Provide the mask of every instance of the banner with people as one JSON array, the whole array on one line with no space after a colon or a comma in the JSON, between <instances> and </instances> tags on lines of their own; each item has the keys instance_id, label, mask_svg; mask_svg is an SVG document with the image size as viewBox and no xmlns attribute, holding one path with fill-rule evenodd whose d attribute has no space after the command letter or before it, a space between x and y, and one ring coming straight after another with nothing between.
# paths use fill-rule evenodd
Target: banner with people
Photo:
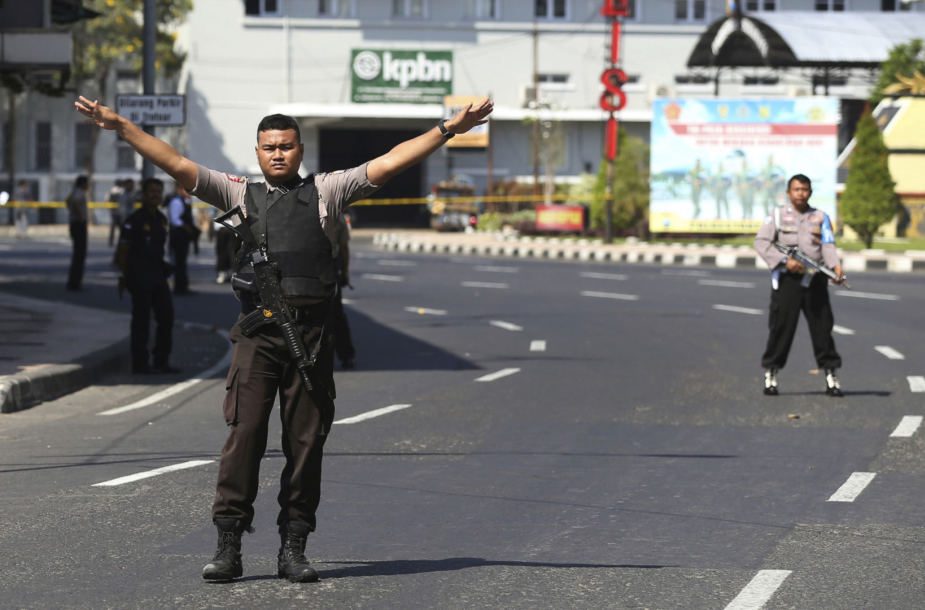
<instances>
[{"instance_id":1,"label":"banner with people","mask_svg":"<svg viewBox=\"0 0 925 610\"><path fill-rule=\"evenodd\" d=\"M783 99L718 98L702 99L659 99L654 102L651 130L650 229L654 233L754 233L774 207L785 202L786 181L792 174L803 173L813 180L812 205L827 212L834 221L836 216L836 169L839 104L837 98L806 97Z\"/></svg>"}]
</instances>

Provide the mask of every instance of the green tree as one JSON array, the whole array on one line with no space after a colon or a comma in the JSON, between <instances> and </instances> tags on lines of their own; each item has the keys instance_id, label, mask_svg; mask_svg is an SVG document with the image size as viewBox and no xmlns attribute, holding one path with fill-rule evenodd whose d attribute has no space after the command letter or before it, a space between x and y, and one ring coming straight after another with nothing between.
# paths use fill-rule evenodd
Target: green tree
<instances>
[{"instance_id":1,"label":"green tree","mask_svg":"<svg viewBox=\"0 0 925 610\"><path fill-rule=\"evenodd\" d=\"M850 156L846 186L840 202L840 213L844 222L854 230L869 248L879 227L893 218L898 210L898 201L894 189L895 184L891 177L888 165L888 152L879 129L869 109L859 120L855 133L855 147Z\"/></svg>"},{"instance_id":2,"label":"green tree","mask_svg":"<svg viewBox=\"0 0 925 610\"><path fill-rule=\"evenodd\" d=\"M629 135L621 128L618 135L618 154L615 160L612 181L612 189L614 201L612 221L614 233L633 233L641 237L647 230L649 200L649 147L642 139ZM590 220L592 229L603 229L606 221L605 192L607 164L606 159L602 159L594 186L591 201Z\"/></svg>"},{"instance_id":3,"label":"green tree","mask_svg":"<svg viewBox=\"0 0 925 610\"><path fill-rule=\"evenodd\" d=\"M143 61L143 0L91 0L86 6L99 12L102 16L81 22L74 27L72 77L78 92L85 96L111 105L109 98L109 79L114 67L140 73ZM155 57L155 70L158 75L170 78L179 72L185 59L185 54L177 48L175 28L181 23L192 8L192 0L156 0L157 23ZM95 164L94 153L96 140L101 130L93 130L87 173L92 176Z\"/></svg>"},{"instance_id":4,"label":"green tree","mask_svg":"<svg viewBox=\"0 0 925 610\"><path fill-rule=\"evenodd\" d=\"M916 71L925 74L925 41L921 39L914 39L906 43L897 45L891 50L887 59L883 62L878 79L871 93L871 102L874 106L885 97L884 89L897 81L898 76L912 77Z\"/></svg>"}]
</instances>

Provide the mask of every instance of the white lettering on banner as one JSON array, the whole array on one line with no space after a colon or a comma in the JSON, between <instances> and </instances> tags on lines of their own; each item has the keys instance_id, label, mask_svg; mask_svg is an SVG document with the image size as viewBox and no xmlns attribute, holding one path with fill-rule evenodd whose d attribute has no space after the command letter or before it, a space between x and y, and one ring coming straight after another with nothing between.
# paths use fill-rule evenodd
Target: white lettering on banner
<instances>
[{"instance_id":1,"label":"white lettering on banner","mask_svg":"<svg viewBox=\"0 0 925 610\"><path fill-rule=\"evenodd\" d=\"M395 59L390 52L386 50L383 54L383 81L398 81L401 88L405 89L411 81L426 82L448 81L452 80L452 64L446 60L428 60L424 52L418 52L415 59Z\"/></svg>"}]
</instances>

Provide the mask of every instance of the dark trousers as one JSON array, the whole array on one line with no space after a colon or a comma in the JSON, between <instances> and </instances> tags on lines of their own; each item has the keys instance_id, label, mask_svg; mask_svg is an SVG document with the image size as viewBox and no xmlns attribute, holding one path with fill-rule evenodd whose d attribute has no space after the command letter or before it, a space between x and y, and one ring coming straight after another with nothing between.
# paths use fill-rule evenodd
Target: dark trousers
<instances>
[{"instance_id":1,"label":"dark trousers","mask_svg":"<svg viewBox=\"0 0 925 610\"><path fill-rule=\"evenodd\" d=\"M236 323L229 334L235 350L226 382L226 394L223 410L230 431L221 455L215 499L213 505L213 518L234 518L249 526L254 516L253 504L257 495L261 460L266 450L269 419L277 392L280 399L280 415L282 423L282 448L285 460L280 482L278 523L282 529L289 522L305 523L312 532L317 524L315 514L320 500L321 470L323 446L334 416L332 369L332 350L326 344L311 375L313 391L307 391L276 325L265 325L254 337L245 337ZM303 326L302 340L309 349L320 331L319 326Z\"/></svg>"},{"instance_id":2,"label":"dark trousers","mask_svg":"<svg viewBox=\"0 0 925 610\"><path fill-rule=\"evenodd\" d=\"M110 212L110 227L108 239L108 245L112 246L117 240L116 234L121 232L121 228L123 220L122 217L121 212L114 210Z\"/></svg>"},{"instance_id":3,"label":"dark trousers","mask_svg":"<svg viewBox=\"0 0 925 610\"><path fill-rule=\"evenodd\" d=\"M172 330L174 319L173 303L168 284L164 277L153 280L143 277L129 278L128 286L132 299L131 339L132 367L137 370L145 368L149 365L148 348L151 312L153 311L156 329L154 345L152 351L154 367L167 366L172 346Z\"/></svg>"},{"instance_id":4,"label":"dark trousers","mask_svg":"<svg viewBox=\"0 0 925 610\"><path fill-rule=\"evenodd\" d=\"M69 229L70 235L72 242L72 253L67 284L68 289L77 289L81 288L84 271L88 240L88 227L87 222L69 222Z\"/></svg>"},{"instance_id":5,"label":"dark trousers","mask_svg":"<svg viewBox=\"0 0 925 610\"><path fill-rule=\"evenodd\" d=\"M169 242L173 257L174 293L183 293L189 291L189 285L187 267L187 261L191 239L189 234L185 229L171 227L169 235Z\"/></svg>"},{"instance_id":6,"label":"dark trousers","mask_svg":"<svg viewBox=\"0 0 925 610\"><path fill-rule=\"evenodd\" d=\"M839 368L843 362L837 352L832 334L834 320L827 288L827 278L821 273L815 274L809 286L804 288L801 284L802 274L783 273L780 277L778 290L772 290L769 320L769 335L765 352L762 358L762 367L767 368L780 369L785 366L799 320L801 310L808 324L816 362L820 368Z\"/></svg>"},{"instance_id":7,"label":"dark trousers","mask_svg":"<svg viewBox=\"0 0 925 610\"><path fill-rule=\"evenodd\" d=\"M335 351L338 358L341 362L355 359L355 350L352 339L348 321L342 301L342 288L338 287L337 292L332 303L331 320L331 330L333 335Z\"/></svg>"},{"instance_id":8,"label":"dark trousers","mask_svg":"<svg viewBox=\"0 0 925 610\"><path fill-rule=\"evenodd\" d=\"M226 228L222 228L217 230L215 241L216 265L216 271L229 271L232 269L235 252L235 238L232 231Z\"/></svg>"}]
</instances>

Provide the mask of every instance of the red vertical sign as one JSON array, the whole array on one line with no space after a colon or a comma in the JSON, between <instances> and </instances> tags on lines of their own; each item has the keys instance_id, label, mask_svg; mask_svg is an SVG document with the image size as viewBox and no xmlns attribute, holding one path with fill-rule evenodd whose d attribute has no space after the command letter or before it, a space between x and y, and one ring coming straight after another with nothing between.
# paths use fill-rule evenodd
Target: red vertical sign
<instances>
[{"instance_id":1,"label":"red vertical sign","mask_svg":"<svg viewBox=\"0 0 925 610\"><path fill-rule=\"evenodd\" d=\"M599 100L599 107L610 114L605 126L605 155L609 161L613 161L617 154L617 143L618 123L613 113L625 107L626 103L626 96L621 87L628 81L626 73L615 65L619 62L619 57L621 30L620 18L628 16L628 5L626 0L604 0L601 13L610 22L611 30L610 67L601 74L601 81L605 88Z\"/></svg>"}]
</instances>

